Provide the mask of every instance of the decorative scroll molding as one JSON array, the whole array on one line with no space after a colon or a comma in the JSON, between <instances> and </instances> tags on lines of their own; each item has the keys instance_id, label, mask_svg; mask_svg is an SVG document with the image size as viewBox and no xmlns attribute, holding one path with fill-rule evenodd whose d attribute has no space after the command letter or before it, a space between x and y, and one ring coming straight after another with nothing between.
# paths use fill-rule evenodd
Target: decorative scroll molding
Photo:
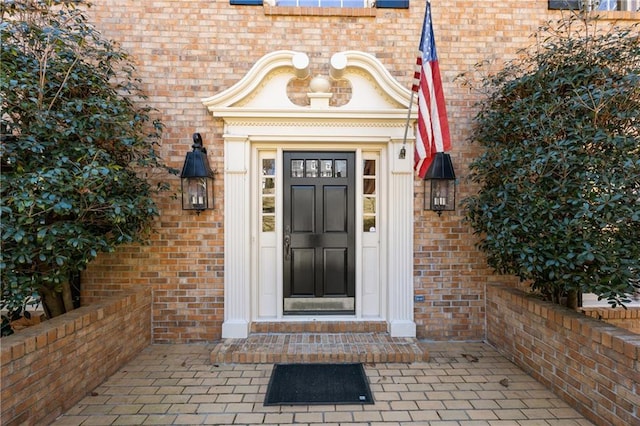
<instances>
[{"instance_id":1,"label":"decorative scroll molding","mask_svg":"<svg viewBox=\"0 0 640 426\"><path fill-rule=\"evenodd\" d=\"M260 58L244 77L237 83L228 89L216 95L201 100L203 104L217 117L272 117L280 115L295 118L302 117L335 121L337 113L341 118L367 118L372 121L387 119L405 120L407 110L411 101L411 91L401 85L375 56L361 51L346 51L337 53L330 58L331 75L336 79L348 80L352 90L351 99L344 106L316 108L296 105L287 96L287 85L292 79L307 78L310 74L308 56L303 53L292 51L275 51Z\"/></svg>"},{"instance_id":2,"label":"decorative scroll molding","mask_svg":"<svg viewBox=\"0 0 640 426\"><path fill-rule=\"evenodd\" d=\"M202 100L203 104L213 112L216 108L236 106L247 103L246 99L253 95L254 98L258 92L263 92L269 81L274 82L275 71L282 67L287 74L282 74L286 77L288 82L289 78L295 78L300 71L299 64L302 60L300 55L305 55L299 52L284 50L272 52L260 58L241 80L230 88L218 94ZM287 103L288 99L286 95L286 84L285 90L281 91L278 99L270 100L275 103Z\"/></svg>"}]
</instances>

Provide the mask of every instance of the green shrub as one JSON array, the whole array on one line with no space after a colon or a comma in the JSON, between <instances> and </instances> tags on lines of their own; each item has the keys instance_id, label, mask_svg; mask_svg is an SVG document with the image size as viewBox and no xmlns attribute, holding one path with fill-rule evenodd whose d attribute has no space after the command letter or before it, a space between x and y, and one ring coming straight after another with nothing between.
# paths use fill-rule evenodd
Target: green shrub
<instances>
[{"instance_id":1,"label":"green shrub","mask_svg":"<svg viewBox=\"0 0 640 426\"><path fill-rule=\"evenodd\" d=\"M483 152L471 165L472 179L481 185L479 193L465 200L467 218L480 238L479 246L487 255L489 265L500 273L516 275L549 299L559 301L568 294L583 292L596 293L614 306L629 302L629 295L639 289L640 259L640 40L638 26L599 28L602 24L583 15L570 18L541 29L537 35L538 44L496 74L480 79L488 94L475 118L473 140L482 146Z\"/></svg>"},{"instance_id":2,"label":"green shrub","mask_svg":"<svg viewBox=\"0 0 640 426\"><path fill-rule=\"evenodd\" d=\"M88 6L83 0L13 0L0 4L2 40L0 63L1 119L2 142L0 149L2 171L0 212L2 217L0 268L2 284L1 308L17 313L32 299L44 298L48 314L54 316L64 311L58 306L70 277L82 269L101 252L110 252L119 244L145 241L158 210L151 196L167 187L152 183L147 176L155 171L167 172L156 152L161 137L162 123L152 119L153 110L141 104L145 101L129 57L117 44L104 38L88 21L82 8ZM67 310L71 308L66 297L63 301Z\"/></svg>"}]
</instances>

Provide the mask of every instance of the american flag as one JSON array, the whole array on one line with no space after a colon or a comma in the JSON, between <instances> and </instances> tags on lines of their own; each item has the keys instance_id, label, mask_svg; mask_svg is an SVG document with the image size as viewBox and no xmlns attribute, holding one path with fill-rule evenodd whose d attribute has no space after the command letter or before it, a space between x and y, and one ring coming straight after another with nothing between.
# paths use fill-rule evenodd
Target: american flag
<instances>
[{"instance_id":1,"label":"american flag","mask_svg":"<svg viewBox=\"0 0 640 426\"><path fill-rule=\"evenodd\" d=\"M414 158L414 167L420 178L424 178L436 152L443 152L451 149L451 144L444 97L436 50L432 23L430 2L426 2L426 9L414 79L413 90L418 93L418 117L417 130Z\"/></svg>"}]
</instances>

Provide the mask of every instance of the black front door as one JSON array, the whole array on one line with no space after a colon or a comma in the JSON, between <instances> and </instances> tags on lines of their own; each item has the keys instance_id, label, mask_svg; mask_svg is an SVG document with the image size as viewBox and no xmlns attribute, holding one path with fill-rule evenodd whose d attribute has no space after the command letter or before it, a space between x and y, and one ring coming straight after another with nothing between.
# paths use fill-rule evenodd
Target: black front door
<instances>
[{"instance_id":1,"label":"black front door","mask_svg":"<svg viewBox=\"0 0 640 426\"><path fill-rule=\"evenodd\" d=\"M284 314L316 314L355 313L355 221L354 216L355 187L355 154L351 152L284 152L284 242Z\"/></svg>"}]
</instances>

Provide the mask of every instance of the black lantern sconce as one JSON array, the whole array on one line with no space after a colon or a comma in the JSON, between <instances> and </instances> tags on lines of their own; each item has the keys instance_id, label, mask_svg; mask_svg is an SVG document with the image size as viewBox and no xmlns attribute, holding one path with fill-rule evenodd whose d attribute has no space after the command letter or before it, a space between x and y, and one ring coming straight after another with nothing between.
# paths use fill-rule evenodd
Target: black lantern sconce
<instances>
[{"instance_id":1,"label":"black lantern sconce","mask_svg":"<svg viewBox=\"0 0 640 426\"><path fill-rule=\"evenodd\" d=\"M455 204L456 178L451 159L449 154L437 152L425 176L424 180L425 192L424 209L429 210L436 211L439 216L445 211L451 211L455 210Z\"/></svg>"},{"instance_id":2,"label":"black lantern sconce","mask_svg":"<svg viewBox=\"0 0 640 426\"><path fill-rule=\"evenodd\" d=\"M187 153L181 174L182 206L182 210L195 210L198 214L204 210L213 209L213 190L214 174L209 165L206 150L203 145L202 138L199 133L193 133L193 139L192 152Z\"/></svg>"}]
</instances>

